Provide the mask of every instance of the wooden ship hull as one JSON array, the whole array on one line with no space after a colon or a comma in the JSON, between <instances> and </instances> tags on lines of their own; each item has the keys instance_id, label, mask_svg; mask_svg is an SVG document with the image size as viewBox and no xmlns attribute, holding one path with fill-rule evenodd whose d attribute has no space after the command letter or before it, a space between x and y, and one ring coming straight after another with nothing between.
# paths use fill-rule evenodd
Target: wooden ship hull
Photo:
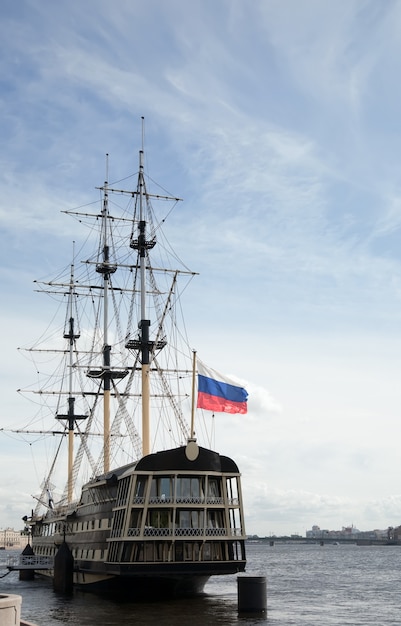
<instances>
[{"instance_id":1,"label":"wooden ship hull","mask_svg":"<svg viewBox=\"0 0 401 626\"><path fill-rule=\"evenodd\" d=\"M121 593L130 597L146 595L176 595L201 593L210 576L234 574L245 570L245 538L241 496L240 474L235 463L229 458L198 446L193 442L187 446L146 456L136 463L110 472L85 485L78 506L71 510L58 511L51 508L42 519L32 520L32 546L36 556L55 557L60 545L65 541L73 559L72 577L74 585L91 591ZM40 572L53 578L54 568Z\"/></svg>"}]
</instances>

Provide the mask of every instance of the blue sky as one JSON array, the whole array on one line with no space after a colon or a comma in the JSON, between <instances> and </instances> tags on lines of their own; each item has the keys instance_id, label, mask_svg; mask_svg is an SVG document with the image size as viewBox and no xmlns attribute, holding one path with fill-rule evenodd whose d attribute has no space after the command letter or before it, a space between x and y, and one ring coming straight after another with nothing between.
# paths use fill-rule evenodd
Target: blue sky
<instances>
[{"instance_id":1,"label":"blue sky","mask_svg":"<svg viewBox=\"0 0 401 626\"><path fill-rule=\"evenodd\" d=\"M141 136L140 117L145 116L147 168L153 179L183 199L171 221L178 226L174 244L185 263L199 274L187 299L189 332L202 359L221 372L237 375L250 391L248 416L216 418L216 447L237 460L243 475L248 532L261 534L301 532L315 524L328 529L353 523L362 530L401 524L401 489L399 482L401 335L401 142L400 91L401 5L398 1L342 0L238 0L58 1L4 1L1 10L1 154L0 251L2 350L2 404L0 428L23 422L30 407L14 392L33 375L16 348L38 335L49 317L33 291L32 281L68 262L74 232L60 211L87 203L104 177L104 153L110 153L111 180L135 171ZM0 489L0 526L19 526L36 488L37 469L32 450L2 433L0 465L4 477Z\"/></svg>"}]
</instances>

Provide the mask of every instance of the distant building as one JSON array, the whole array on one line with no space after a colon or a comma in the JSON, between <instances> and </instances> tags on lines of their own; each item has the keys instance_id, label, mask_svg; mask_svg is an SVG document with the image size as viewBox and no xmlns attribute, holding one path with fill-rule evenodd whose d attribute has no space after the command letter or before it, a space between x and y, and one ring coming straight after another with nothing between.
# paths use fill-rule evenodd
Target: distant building
<instances>
[{"instance_id":1,"label":"distant building","mask_svg":"<svg viewBox=\"0 0 401 626\"><path fill-rule=\"evenodd\" d=\"M306 531L306 538L311 539L319 539L321 540L326 538L330 539L352 538L356 538L360 535L360 531L352 525L347 527L342 527L342 530L334 530L320 529L319 525L314 525L311 530Z\"/></svg>"},{"instance_id":2,"label":"distant building","mask_svg":"<svg viewBox=\"0 0 401 626\"><path fill-rule=\"evenodd\" d=\"M306 538L311 539L321 539L325 537L329 536L329 530L323 530L317 525L313 525L311 530L306 531Z\"/></svg>"},{"instance_id":3,"label":"distant building","mask_svg":"<svg viewBox=\"0 0 401 626\"><path fill-rule=\"evenodd\" d=\"M392 529L393 539L396 541L401 541L401 526L398 526Z\"/></svg>"},{"instance_id":4,"label":"distant building","mask_svg":"<svg viewBox=\"0 0 401 626\"><path fill-rule=\"evenodd\" d=\"M341 533L346 536L352 535L356 535L360 533L360 531L352 525L347 527L342 527L342 529Z\"/></svg>"},{"instance_id":5,"label":"distant building","mask_svg":"<svg viewBox=\"0 0 401 626\"><path fill-rule=\"evenodd\" d=\"M25 546L27 542L26 536L22 536L21 531L17 531L11 528L7 528L5 529L0 529L0 548L8 549L17 548L15 549Z\"/></svg>"},{"instance_id":6,"label":"distant building","mask_svg":"<svg viewBox=\"0 0 401 626\"><path fill-rule=\"evenodd\" d=\"M396 528L390 527L382 530L378 529L367 531L360 531L352 525L350 526L344 527L340 530L322 530L319 526L314 525L311 530L306 531L306 538L310 539L325 540L323 539L342 540L340 539L348 540L384 540L397 541L401 542L401 526L395 527Z\"/></svg>"}]
</instances>

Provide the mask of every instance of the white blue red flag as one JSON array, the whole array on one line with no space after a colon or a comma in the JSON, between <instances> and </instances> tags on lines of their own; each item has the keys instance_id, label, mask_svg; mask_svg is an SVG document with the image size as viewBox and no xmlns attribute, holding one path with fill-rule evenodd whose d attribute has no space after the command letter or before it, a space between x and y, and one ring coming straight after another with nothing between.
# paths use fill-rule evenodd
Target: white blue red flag
<instances>
[{"instance_id":1,"label":"white blue red flag","mask_svg":"<svg viewBox=\"0 0 401 626\"><path fill-rule=\"evenodd\" d=\"M247 402L248 394L246 390L225 376L213 370L208 368L202 363L198 361L198 392L197 407L216 412L237 413L243 414L247 413Z\"/></svg>"}]
</instances>

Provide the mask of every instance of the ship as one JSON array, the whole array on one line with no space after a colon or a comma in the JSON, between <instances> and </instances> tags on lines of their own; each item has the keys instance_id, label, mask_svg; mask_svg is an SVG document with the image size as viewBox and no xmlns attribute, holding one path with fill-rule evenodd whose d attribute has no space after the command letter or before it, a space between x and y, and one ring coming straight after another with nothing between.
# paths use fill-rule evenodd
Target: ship
<instances>
[{"instance_id":1,"label":"ship","mask_svg":"<svg viewBox=\"0 0 401 626\"><path fill-rule=\"evenodd\" d=\"M200 360L188 341L182 315L183 293L195 275L180 260L165 236L165 224L181 201L154 183L145 170L145 153L143 140L139 150L138 170L118 182L109 182L109 154L105 160L105 182L96 188L97 202L62 212L86 233L73 247L72 258L53 280L35 281L37 290L48 294L58 310L64 309L64 320L55 334L44 334L41 341L28 349L44 362L36 367L40 381L39 398L41 421L45 415L53 421L49 429L55 453L35 499L35 508L23 518L32 555L45 564L35 572L55 580L57 558L66 553L71 587L97 593L119 593L130 599L203 593L209 577L246 571L245 529L240 470L234 460L214 450L200 418L197 398ZM42 439L46 439L44 430L38 429Z\"/></svg>"}]
</instances>

